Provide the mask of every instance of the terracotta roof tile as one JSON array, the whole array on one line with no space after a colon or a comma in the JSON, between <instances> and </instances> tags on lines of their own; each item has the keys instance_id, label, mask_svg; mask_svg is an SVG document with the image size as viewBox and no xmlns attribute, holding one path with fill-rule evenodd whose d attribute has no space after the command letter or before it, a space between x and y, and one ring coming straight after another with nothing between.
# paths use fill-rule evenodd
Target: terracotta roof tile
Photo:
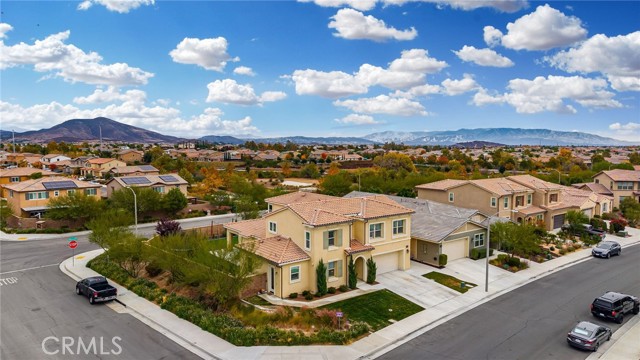
<instances>
[{"instance_id":1,"label":"terracotta roof tile","mask_svg":"<svg viewBox=\"0 0 640 360\"><path fill-rule=\"evenodd\" d=\"M266 202L274 204L282 205L286 205L300 202L317 201L317 200L330 199L335 198L327 195L307 192L299 191L268 198L267 197Z\"/></svg>"},{"instance_id":2,"label":"terracotta roof tile","mask_svg":"<svg viewBox=\"0 0 640 360\"><path fill-rule=\"evenodd\" d=\"M623 181L640 182L640 171L634 170L613 169L615 170L601 171L608 176L614 181Z\"/></svg>"},{"instance_id":3,"label":"terracotta roof tile","mask_svg":"<svg viewBox=\"0 0 640 360\"><path fill-rule=\"evenodd\" d=\"M43 184L49 182L65 181L69 181L74 182L78 189L95 188L101 188L101 185L84 181L80 181L75 179L59 176L55 176L51 177L45 177L38 179L9 184L4 185L5 188L11 190L21 192L41 191L50 190L55 190L55 188L46 189Z\"/></svg>"},{"instance_id":4,"label":"terracotta roof tile","mask_svg":"<svg viewBox=\"0 0 640 360\"><path fill-rule=\"evenodd\" d=\"M445 190L465 184L469 182L468 180L463 180L448 179L425 184L418 185L414 188L420 189L433 190Z\"/></svg>"},{"instance_id":5,"label":"terracotta roof tile","mask_svg":"<svg viewBox=\"0 0 640 360\"><path fill-rule=\"evenodd\" d=\"M253 237L259 239L264 239L266 236L266 222L264 218L248 220L228 223L224 224L224 227L232 231L237 232L240 236L245 237Z\"/></svg>"},{"instance_id":6,"label":"terracotta roof tile","mask_svg":"<svg viewBox=\"0 0 640 360\"><path fill-rule=\"evenodd\" d=\"M309 260L310 256L290 239L280 236L275 236L264 239L242 243L238 246L252 252L270 262L280 266L286 264Z\"/></svg>"},{"instance_id":7,"label":"terracotta roof tile","mask_svg":"<svg viewBox=\"0 0 640 360\"><path fill-rule=\"evenodd\" d=\"M345 253L349 254L348 255L374 250L376 248L372 245L368 245L370 244L365 245L361 243L357 240L355 239L351 239L350 242L350 247L345 249Z\"/></svg>"},{"instance_id":8,"label":"terracotta roof tile","mask_svg":"<svg viewBox=\"0 0 640 360\"><path fill-rule=\"evenodd\" d=\"M558 190L562 188L562 185L557 184L542 180L530 175L519 175L517 176L512 176L506 177L509 179L523 185L533 189L545 191Z\"/></svg>"},{"instance_id":9,"label":"terracotta roof tile","mask_svg":"<svg viewBox=\"0 0 640 360\"><path fill-rule=\"evenodd\" d=\"M30 168L26 167L22 168L18 167L19 168L5 169L0 169L0 177L10 177L25 176L29 176L35 173L42 173L43 176L56 176L57 174L53 172L34 168Z\"/></svg>"}]
</instances>

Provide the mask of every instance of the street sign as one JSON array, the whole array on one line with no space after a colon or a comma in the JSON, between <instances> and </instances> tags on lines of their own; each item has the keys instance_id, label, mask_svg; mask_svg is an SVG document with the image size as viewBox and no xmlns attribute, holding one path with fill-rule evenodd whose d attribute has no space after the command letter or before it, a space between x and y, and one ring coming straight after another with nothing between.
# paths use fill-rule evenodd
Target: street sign
<instances>
[{"instance_id":1,"label":"street sign","mask_svg":"<svg viewBox=\"0 0 640 360\"><path fill-rule=\"evenodd\" d=\"M70 247L68 248L74 249L76 248L78 244L77 241L73 240L71 241L70 241L68 245Z\"/></svg>"},{"instance_id":2,"label":"street sign","mask_svg":"<svg viewBox=\"0 0 640 360\"><path fill-rule=\"evenodd\" d=\"M343 312L336 312L336 317L341 318L343 317Z\"/></svg>"},{"instance_id":3,"label":"street sign","mask_svg":"<svg viewBox=\"0 0 640 360\"><path fill-rule=\"evenodd\" d=\"M73 236L68 238L68 242L76 241L78 240L77 237Z\"/></svg>"}]
</instances>

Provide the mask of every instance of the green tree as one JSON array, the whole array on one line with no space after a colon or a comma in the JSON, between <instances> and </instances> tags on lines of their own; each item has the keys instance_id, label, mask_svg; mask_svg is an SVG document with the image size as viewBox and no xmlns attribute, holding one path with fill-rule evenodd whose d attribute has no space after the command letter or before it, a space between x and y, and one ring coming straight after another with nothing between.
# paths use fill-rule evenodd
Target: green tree
<instances>
[{"instance_id":1,"label":"green tree","mask_svg":"<svg viewBox=\"0 0 640 360\"><path fill-rule=\"evenodd\" d=\"M339 196L343 196L351 191L352 182L351 177L347 171L341 171L334 175L328 175L321 179L319 186L320 192L327 195Z\"/></svg>"},{"instance_id":2,"label":"green tree","mask_svg":"<svg viewBox=\"0 0 640 360\"><path fill-rule=\"evenodd\" d=\"M48 208L45 217L56 220L92 219L100 215L103 209L103 205L102 201L93 196L87 196L80 192L76 192L63 196L51 198L48 204Z\"/></svg>"},{"instance_id":3,"label":"green tree","mask_svg":"<svg viewBox=\"0 0 640 360\"><path fill-rule=\"evenodd\" d=\"M87 228L92 231L89 235L89 241L96 244L102 248L107 250L120 239L129 236L133 232L127 227L133 223L133 217L132 213L121 209L110 209L105 211L87 223Z\"/></svg>"},{"instance_id":4,"label":"green tree","mask_svg":"<svg viewBox=\"0 0 640 360\"><path fill-rule=\"evenodd\" d=\"M524 257L527 257L539 251L539 245L541 240L535 233L535 226L526 224L520 225L510 222L497 222L491 225L491 239L498 242L501 248L512 257L516 255Z\"/></svg>"},{"instance_id":5,"label":"green tree","mask_svg":"<svg viewBox=\"0 0 640 360\"><path fill-rule=\"evenodd\" d=\"M251 197L247 195L244 195L239 197L234 201L235 213L240 214L243 220L253 219L257 219L259 216L259 211L260 209L256 201L253 201Z\"/></svg>"},{"instance_id":6,"label":"green tree","mask_svg":"<svg viewBox=\"0 0 640 360\"><path fill-rule=\"evenodd\" d=\"M300 170L300 174L302 177L314 179L318 178L320 175L317 165L313 163L310 163L306 165Z\"/></svg>"},{"instance_id":7,"label":"green tree","mask_svg":"<svg viewBox=\"0 0 640 360\"><path fill-rule=\"evenodd\" d=\"M182 168L178 173L179 176L189 183L189 185L193 184L194 182L194 178L192 174L187 168Z\"/></svg>"},{"instance_id":8,"label":"green tree","mask_svg":"<svg viewBox=\"0 0 640 360\"><path fill-rule=\"evenodd\" d=\"M4 229L7 225L7 219L11 216L13 215L13 211L11 205L8 201L4 199L0 199L0 227Z\"/></svg>"},{"instance_id":9,"label":"green tree","mask_svg":"<svg viewBox=\"0 0 640 360\"><path fill-rule=\"evenodd\" d=\"M357 285L357 272L355 263L353 260L353 256L349 256L348 269L348 285L350 289L356 289Z\"/></svg>"},{"instance_id":10,"label":"green tree","mask_svg":"<svg viewBox=\"0 0 640 360\"><path fill-rule=\"evenodd\" d=\"M328 289L327 288L327 269L322 259L321 258L316 269L317 287L317 295L322 296L326 294Z\"/></svg>"},{"instance_id":11,"label":"green tree","mask_svg":"<svg viewBox=\"0 0 640 360\"><path fill-rule=\"evenodd\" d=\"M585 231L583 224L588 224L589 220L588 216L582 212L577 210L570 210L565 214L565 219L569 225L570 233L577 235L584 233Z\"/></svg>"},{"instance_id":12,"label":"green tree","mask_svg":"<svg viewBox=\"0 0 640 360\"><path fill-rule=\"evenodd\" d=\"M162 209L162 196L157 192L150 188L131 187L136 194L137 213L144 214ZM110 201L111 205L116 208L123 209L127 211L133 212L134 206L134 197L131 191L127 187L113 192Z\"/></svg>"},{"instance_id":13,"label":"green tree","mask_svg":"<svg viewBox=\"0 0 640 360\"><path fill-rule=\"evenodd\" d=\"M383 155L375 157L373 161L375 166L395 171L399 169L404 169L409 172L413 172L417 170L410 157L407 155L399 153L388 153Z\"/></svg>"},{"instance_id":14,"label":"green tree","mask_svg":"<svg viewBox=\"0 0 640 360\"><path fill-rule=\"evenodd\" d=\"M30 175L30 179L39 179L43 177L41 176L43 176L41 172L37 172L35 173L34 173Z\"/></svg>"},{"instance_id":15,"label":"green tree","mask_svg":"<svg viewBox=\"0 0 640 360\"><path fill-rule=\"evenodd\" d=\"M636 151L637 152L633 152L628 155L629 159L629 162L634 165L640 165L640 152Z\"/></svg>"},{"instance_id":16,"label":"green tree","mask_svg":"<svg viewBox=\"0 0 640 360\"><path fill-rule=\"evenodd\" d=\"M635 226L640 223L640 203L630 196L621 201L619 207L624 216L631 226Z\"/></svg>"},{"instance_id":17,"label":"green tree","mask_svg":"<svg viewBox=\"0 0 640 360\"><path fill-rule=\"evenodd\" d=\"M365 281L369 284L371 284L375 283L377 274L377 265L371 256L366 262L367 270L367 281Z\"/></svg>"},{"instance_id":18,"label":"green tree","mask_svg":"<svg viewBox=\"0 0 640 360\"><path fill-rule=\"evenodd\" d=\"M186 207L188 203L186 196L181 192L179 188L173 188L166 193L162 198L163 207L167 212L175 214Z\"/></svg>"}]
</instances>

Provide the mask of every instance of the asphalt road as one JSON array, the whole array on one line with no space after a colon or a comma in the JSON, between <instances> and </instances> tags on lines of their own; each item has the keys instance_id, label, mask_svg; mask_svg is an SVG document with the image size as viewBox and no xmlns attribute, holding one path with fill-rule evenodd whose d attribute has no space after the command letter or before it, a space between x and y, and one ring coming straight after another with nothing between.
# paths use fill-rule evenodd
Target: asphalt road
<instances>
[{"instance_id":1,"label":"asphalt road","mask_svg":"<svg viewBox=\"0 0 640 360\"><path fill-rule=\"evenodd\" d=\"M427 359L431 360L524 359L585 359L591 353L568 347L565 334L579 321L586 320L611 327L614 333L621 325L591 316L589 307L594 298L607 291L617 291L640 296L640 246L624 248L622 256L606 259L591 259L528 284L473 309L413 339L378 358L381 359Z\"/></svg>"}]
</instances>

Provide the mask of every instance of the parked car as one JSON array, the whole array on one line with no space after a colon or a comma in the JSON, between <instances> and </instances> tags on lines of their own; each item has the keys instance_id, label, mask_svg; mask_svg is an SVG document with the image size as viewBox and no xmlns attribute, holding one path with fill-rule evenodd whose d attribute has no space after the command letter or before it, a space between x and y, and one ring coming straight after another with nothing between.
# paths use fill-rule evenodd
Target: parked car
<instances>
[{"instance_id":1,"label":"parked car","mask_svg":"<svg viewBox=\"0 0 640 360\"><path fill-rule=\"evenodd\" d=\"M93 304L97 302L102 302L114 300L117 296L117 289L109 284L104 276L95 276L93 277L86 278L76 283L76 294L88 297L90 303Z\"/></svg>"},{"instance_id":2,"label":"parked car","mask_svg":"<svg viewBox=\"0 0 640 360\"><path fill-rule=\"evenodd\" d=\"M586 350L596 351L602 343L610 340L612 333L610 328L592 323L587 321L581 321L568 333L567 338L568 345Z\"/></svg>"},{"instance_id":3,"label":"parked car","mask_svg":"<svg viewBox=\"0 0 640 360\"><path fill-rule=\"evenodd\" d=\"M637 297L615 292L608 292L595 299L591 305L591 313L595 316L613 320L619 324L623 323L624 315L630 312L637 315L640 311L640 301Z\"/></svg>"},{"instance_id":4,"label":"parked car","mask_svg":"<svg viewBox=\"0 0 640 360\"><path fill-rule=\"evenodd\" d=\"M570 224L564 224L561 228L562 230L567 231L574 233L586 233L592 236L599 238L600 240L604 240L606 236L606 232L603 230L594 228L592 224L581 224L574 227Z\"/></svg>"},{"instance_id":5,"label":"parked car","mask_svg":"<svg viewBox=\"0 0 640 360\"><path fill-rule=\"evenodd\" d=\"M597 246L592 249L592 255L595 257L609 258L614 255L621 255L621 246L618 242L612 241L601 241Z\"/></svg>"}]
</instances>

